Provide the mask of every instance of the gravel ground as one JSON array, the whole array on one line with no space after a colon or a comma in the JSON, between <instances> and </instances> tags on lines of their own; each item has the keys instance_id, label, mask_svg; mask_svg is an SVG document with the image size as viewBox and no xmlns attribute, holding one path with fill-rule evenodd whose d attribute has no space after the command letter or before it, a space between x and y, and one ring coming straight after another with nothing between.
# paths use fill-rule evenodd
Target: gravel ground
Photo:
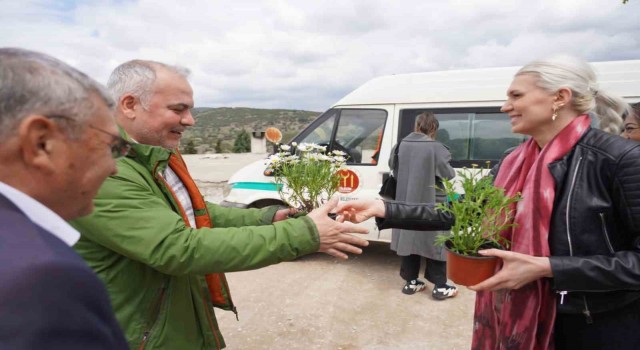
<instances>
[{"instance_id":1,"label":"gravel ground","mask_svg":"<svg viewBox=\"0 0 640 350\"><path fill-rule=\"evenodd\" d=\"M344 261L319 253L302 257L292 262L287 262L252 271L227 273L234 301L239 311L239 322L232 313L216 310L218 320L229 349L341 349L345 350L366 349L469 349L475 293L461 286L458 297L442 301L435 301L430 296L431 284L426 291L409 296L400 293L404 283L398 275L400 260L386 243L374 243L365 249L363 254ZM217 155L213 156L187 156L187 164L206 198L214 203L222 200L222 187L230 175L244 164L264 157L264 155Z\"/></svg>"},{"instance_id":2,"label":"gravel ground","mask_svg":"<svg viewBox=\"0 0 640 350\"><path fill-rule=\"evenodd\" d=\"M431 284L425 291L411 295L401 294L403 282L398 273L401 259L388 249L388 244L376 243L365 249L363 255L341 261L323 254L315 254L303 257L293 262L287 262L253 271L231 273L227 275L239 313L239 322L231 312L216 311L218 320L229 349L418 349L466 349L470 347L474 293L462 287L457 297L443 301L433 300L430 296Z\"/></svg>"}]
</instances>

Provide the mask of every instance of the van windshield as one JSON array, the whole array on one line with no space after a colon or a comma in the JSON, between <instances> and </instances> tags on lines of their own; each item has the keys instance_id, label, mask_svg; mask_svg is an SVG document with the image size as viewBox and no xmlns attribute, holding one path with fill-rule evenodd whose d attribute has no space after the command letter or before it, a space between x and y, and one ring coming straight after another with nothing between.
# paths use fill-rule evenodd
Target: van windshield
<instances>
[{"instance_id":1,"label":"van windshield","mask_svg":"<svg viewBox=\"0 0 640 350\"><path fill-rule=\"evenodd\" d=\"M369 164L373 165L377 163L379 148L382 141L382 135L387 116L387 111L379 109L331 109L321 116L292 141L300 143L313 143L325 146L330 150L339 150L345 152L348 157L347 164Z\"/></svg>"}]
</instances>

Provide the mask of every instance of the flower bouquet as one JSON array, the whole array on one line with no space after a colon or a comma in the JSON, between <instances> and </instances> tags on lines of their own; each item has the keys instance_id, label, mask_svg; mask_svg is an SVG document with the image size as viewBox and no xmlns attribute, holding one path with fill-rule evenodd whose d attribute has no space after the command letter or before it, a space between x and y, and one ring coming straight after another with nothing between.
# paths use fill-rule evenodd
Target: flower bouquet
<instances>
[{"instance_id":1,"label":"flower bouquet","mask_svg":"<svg viewBox=\"0 0 640 350\"><path fill-rule=\"evenodd\" d=\"M268 164L273 171L275 182L278 186L278 189L281 199L291 207L303 212L309 212L318 207L332 196L337 190L340 179L339 170L344 169L346 161L346 153L336 150L326 153L326 147L308 143L295 144L295 142L290 145L279 145L277 153L269 157Z\"/></svg>"}]
</instances>

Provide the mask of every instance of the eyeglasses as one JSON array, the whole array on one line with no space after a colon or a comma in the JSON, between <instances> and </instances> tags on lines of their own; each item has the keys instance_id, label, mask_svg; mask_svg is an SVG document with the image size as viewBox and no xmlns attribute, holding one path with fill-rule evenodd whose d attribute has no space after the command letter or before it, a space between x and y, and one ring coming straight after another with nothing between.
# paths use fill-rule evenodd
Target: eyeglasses
<instances>
[{"instance_id":1,"label":"eyeglasses","mask_svg":"<svg viewBox=\"0 0 640 350\"><path fill-rule=\"evenodd\" d=\"M112 158L117 159L121 158L127 155L133 145L118 135L115 135L107 131L97 127L90 125L87 126L110 136L113 138L110 144Z\"/></svg>"},{"instance_id":2,"label":"eyeglasses","mask_svg":"<svg viewBox=\"0 0 640 350\"><path fill-rule=\"evenodd\" d=\"M628 125L626 125L625 127L624 125L623 131L624 133L629 134L633 133L634 131L639 129L640 127Z\"/></svg>"},{"instance_id":3,"label":"eyeglasses","mask_svg":"<svg viewBox=\"0 0 640 350\"><path fill-rule=\"evenodd\" d=\"M118 159L126 156L132 147L131 143L126 140L120 136L107 131L89 124L88 123L88 127L108 135L112 138L112 141L108 143L110 147L111 155L113 159ZM76 122L76 120L66 116L60 115L48 115L44 117L52 119L63 119L72 122Z\"/></svg>"}]
</instances>

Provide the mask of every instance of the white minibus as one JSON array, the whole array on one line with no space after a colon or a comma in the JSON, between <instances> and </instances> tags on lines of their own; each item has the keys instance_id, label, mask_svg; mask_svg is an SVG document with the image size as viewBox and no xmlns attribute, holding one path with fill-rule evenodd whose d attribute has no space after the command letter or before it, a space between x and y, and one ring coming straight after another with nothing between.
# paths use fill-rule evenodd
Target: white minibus
<instances>
[{"instance_id":1,"label":"white minibus","mask_svg":"<svg viewBox=\"0 0 640 350\"><path fill-rule=\"evenodd\" d=\"M499 110L506 98L506 91L518 67L500 68L444 71L384 76L370 80L347 95L312 122L290 141L300 143L314 143L328 146L329 150L341 150L349 154L348 173L344 173L340 186L339 196L341 200L377 197L383 178L389 174L388 160L393 146L413 130L416 116L425 111L434 112L440 123L437 140L447 145L452 155L453 168L469 167L474 164L484 167L493 165L500 159L504 151L523 142L526 137L511 132L510 119ZM282 203L273 178L264 175L265 161L258 161L239 170L229 179L222 205L238 207L261 207ZM591 63L599 76L600 88L624 98L630 103L640 102L640 60ZM372 219L366 223L371 229L366 239L377 241L390 241L390 230L378 231Z\"/></svg>"}]
</instances>

